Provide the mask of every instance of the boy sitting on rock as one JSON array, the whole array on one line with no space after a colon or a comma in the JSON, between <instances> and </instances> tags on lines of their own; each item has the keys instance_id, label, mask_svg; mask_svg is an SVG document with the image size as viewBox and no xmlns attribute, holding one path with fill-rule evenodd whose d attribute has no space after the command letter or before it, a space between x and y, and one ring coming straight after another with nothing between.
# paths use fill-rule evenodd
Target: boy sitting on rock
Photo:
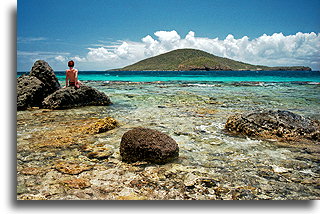
<instances>
[{"instance_id":1,"label":"boy sitting on rock","mask_svg":"<svg viewBox=\"0 0 320 214\"><path fill-rule=\"evenodd\" d=\"M80 88L81 83L82 84L78 79L78 70L74 68L74 60L73 62L72 60L68 62L68 67L70 68L66 70L66 86L63 88L70 86L75 86L76 88Z\"/></svg>"}]
</instances>

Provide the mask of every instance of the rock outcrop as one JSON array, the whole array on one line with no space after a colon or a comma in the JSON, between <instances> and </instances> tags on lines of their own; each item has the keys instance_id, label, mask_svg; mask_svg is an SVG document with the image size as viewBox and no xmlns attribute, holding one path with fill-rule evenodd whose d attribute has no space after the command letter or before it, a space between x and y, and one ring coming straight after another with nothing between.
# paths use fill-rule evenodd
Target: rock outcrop
<instances>
[{"instance_id":1,"label":"rock outcrop","mask_svg":"<svg viewBox=\"0 0 320 214\"><path fill-rule=\"evenodd\" d=\"M44 85L43 92L44 96L47 96L52 93L61 88L60 84L53 70L46 61L42 60L39 60L35 62L31 70L29 75L38 78L42 83L43 81Z\"/></svg>"},{"instance_id":2,"label":"rock outcrop","mask_svg":"<svg viewBox=\"0 0 320 214\"><path fill-rule=\"evenodd\" d=\"M36 78L36 77L23 75L17 78L17 110L24 110L30 107L37 106L41 106L42 100L43 100L42 93L44 85L40 80Z\"/></svg>"},{"instance_id":3,"label":"rock outcrop","mask_svg":"<svg viewBox=\"0 0 320 214\"><path fill-rule=\"evenodd\" d=\"M78 90L74 87L61 88L58 80L53 70L48 63L42 60L39 60L34 63L29 75L24 75L17 78L17 110L26 110L27 108L34 107L46 108L55 109L61 109L77 107L91 105L110 105L111 102L108 96L101 92L91 87L82 85Z\"/></svg>"},{"instance_id":4,"label":"rock outcrop","mask_svg":"<svg viewBox=\"0 0 320 214\"><path fill-rule=\"evenodd\" d=\"M237 114L229 117L226 123L225 128L229 131L233 133L242 134L251 137L261 137L267 139L279 139L293 141L297 141L302 139L320 142L320 125L319 121L315 121L301 116L288 111L276 111L268 110L270 111L250 112L251 113Z\"/></svg>"},{"instance_id":5,"label":"rock outcrop","mask_svg":"<svg viewBox=\"0 0 320 214\"><path fill-rule=\"evenodd\" d=\"M78 107L83 106L99 106L110 105L111 101L108 96L101 92L91 87L83 85L80 88L70 87L60 89L52 94L46 97L42 103L43 108L56 109L62 109Z\"/></svg>"},{"instance_id":6,"label":"rock outcrop","mask_svg":"<svg viewBox=\"0 0 320 214\"><path fill-rule=\"evenodd\" d=\"M34 63L29 75L24 75L17 78L17 110L24 110L30 107L41 107L41 104L45 97L46 97L57 90L61 88L57 78L54 73L52 68L48 64L48 63L42 60L39 60Z\"/></svg>"},{"instance_id":7,"label":"rock outcrop","mask_svg":"<svg viewBox=\"0 0 320 214\"><path fill-rule=\"evenodd\" d=\"M179 156L179 148L177 143L169 136L156 130L145 128L134 128L124 134L121 140L120 147L120 153L123 161L128 162L146 161L152 163L163 163L171 161Z\"/></svg>"}]
</instances>

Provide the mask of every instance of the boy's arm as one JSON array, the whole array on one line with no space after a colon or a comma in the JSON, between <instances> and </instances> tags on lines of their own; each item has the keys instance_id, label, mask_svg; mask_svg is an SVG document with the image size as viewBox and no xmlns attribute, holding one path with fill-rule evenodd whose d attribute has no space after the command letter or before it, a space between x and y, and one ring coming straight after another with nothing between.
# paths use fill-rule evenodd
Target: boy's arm
<instances>
[{"instance_id":1,"label":"boy's arm","mask_svg":"<svg viewBox=\"0 0 320 214\"><path fill-rule=\"evenodd\" d=\"M66 82L65 88L66 87L68 86L68 81L69 77L68 76L68 72L66 70L66 80L65 78Z\"/></svg>"},{"instance_id":2,"label":"boy's arm","mask_svg":"<svg viewBox=\"0 0 320 214\"><path fill-rule=\"evenodd\" d=\"M78 81L78 70L76 70L75 75L75 83L79 82Z\"/></svg>"}]
</instances>

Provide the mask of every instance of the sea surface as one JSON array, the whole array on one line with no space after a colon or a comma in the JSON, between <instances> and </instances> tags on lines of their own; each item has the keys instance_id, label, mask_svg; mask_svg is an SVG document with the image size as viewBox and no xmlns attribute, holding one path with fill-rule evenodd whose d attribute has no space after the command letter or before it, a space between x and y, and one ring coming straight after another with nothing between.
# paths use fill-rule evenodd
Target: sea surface
<instances>
[{"instance_id":1,"label":"sea surface","mask_svg":"<svg viewBox=\"0 0 320 214\"><path fill-rule=\"evenodd\" d=\"M195 82L200 81L221 81L225 82L242 81L251 81L282 82L303 81L320 82L320 71L79 71L79 80L104 81L124 81L141 82L164 81L191 81ZM59 80L64 80L65 76L65 71L57 71L56 74ZM29 72L18 72L18 75Z\"/></svg>"},{"instance_id":2,"label":"sea surface","mask_svg":"<svg viewBox=\"0 0 320 214\"><path fill-rule=\"evenodd\" d=\"M147 199L206 200L210 199L237 200L265 199L278 200L299 199L297 200L320 199L320 164L319 150L312 148L302 148L297 145L291 145L269 140L263 140L231 135L223 129L228 117L234 114L265 109L270 110L286 110L320 121L320 71L169 71L136 72L126 71L79 71L79 80L107 94L113 102L112 106L86 107L64 110L55 110L33 109L17 112L17 159L18 181L17 187L18 199L65 199L69 200L78 199L94 200L101 199ZM178 143L180 150L178 160L162 165L142 163L128 164L122 162L119 152L121 137L127 131L138 126L155 129L168 134ZM105 133L84 137L71 134L86 124L105 117L112 117L120 123L119 127ZM105 159L91 159L87 154L89 146L92 151L108 151L109 156ZM64 86L64 72L55 72L62 86ZM60 170L74 168L77 173L72 173L67 170Z\"/></svg>"}]
</instances>

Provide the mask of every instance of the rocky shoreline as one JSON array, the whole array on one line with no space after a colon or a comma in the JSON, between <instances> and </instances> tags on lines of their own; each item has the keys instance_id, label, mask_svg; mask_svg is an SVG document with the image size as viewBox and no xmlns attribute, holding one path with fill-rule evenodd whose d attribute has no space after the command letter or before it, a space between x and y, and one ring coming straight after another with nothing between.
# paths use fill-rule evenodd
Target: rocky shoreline
<instances>
[{"instance_id":1,"label":"rocky shoreline","mask_svg":"<svg viewBox=\"0 0 320 214\"><path fill-rule=\"evenodd\" d=\"M200 66L202 67L196 66L180 66L179 69L171 69L167 70L163 69L150 69L142 70L145 71L311 71L313 70L309 67L303 66L281 67L271 67L252 69L232 69L229 67L218 66L214 67ZM119 69L113 69L111 70L106 70L109 71L139 71L141 70L131 69L125 69L127 70Z\"/></svg>"},{"instance_id":2,"label":"rocky shoreline","mask_svg":"<svg viewBox=\"0 0 320 214\"><path fill-rule=\"evenodd\" d=\"M103 106L112 104L108 96L102 93L91 87L87 86L83 86L78 89L74 87L61 88L60 84L53 70L48 63L42 60L37 60L34 64L30 71L29 75L23 75L17 78L17 110L25 110L29 108L35 107L53 109L62 109L78 107L82 106L95 105L101 105Z\"/></svg>"},{"instance_id":3,"label":"rocky shoreline","mask_svg":"<svg viewBox=\"0 0 320 214\"><path fill-rule=\"evenodd\" d=\"M45 108L44 101L54 94L61 90L77 90L72 88L67 88L45 95L40 106L28 106L27 111L17 111L17 128L18 132L17 147L17 199L22 200L175 200L240 200L319 199L320 173L318 169L319 157L319 122L287 111L257 111L238 114L223 113L218 107L225 108L222 99L205 99L194 95L189 92L178 91L174 98L168 97L153 104L152 97L121 95L121 99L140 100L147 105L144 109L125 110L129 107L91 105L87 103L85 107L78 108L77 101L73 101L73 107L61 101L62 110L54 110L60 108ZM40 87L44 87L43 81L31 77ZM158 85L159 90L164 90L169 85ZM209 125L218 119L221 125ZM130 83L125 86L131 87ZM121 113L126 110L126 114Z\"/></svg>"}]
</instances>

